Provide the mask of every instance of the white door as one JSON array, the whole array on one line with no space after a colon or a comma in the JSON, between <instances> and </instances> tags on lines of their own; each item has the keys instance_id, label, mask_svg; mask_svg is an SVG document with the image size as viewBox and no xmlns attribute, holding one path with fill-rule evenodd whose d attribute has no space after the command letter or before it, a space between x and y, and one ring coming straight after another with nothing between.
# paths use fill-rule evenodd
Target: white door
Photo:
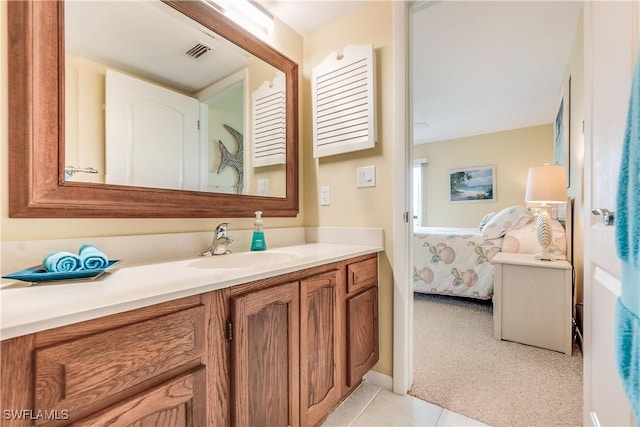
<instances>
[{"instance_id":1,"label":"white door","mask_svg":"<svg viewBox=\"0 0 640 427\"><path fill-rule=\"evenodd\" d=\"M202 188L201 177L200 146L198 124L200 116L200 105L196 99L126 75L112 70L107 70L105 100L106 140L106 183L112 184L174 189L198 190Z\"/></svg>"},{"instance_id":2,"label":"white door","mask_svg":"<svg viewBox=\"0 0 640 427\"><path fill-rule=\"evenodd\" d=\"M585 44L584 48L585 62L584 131L585 135L584 184L585 227L584 288L585 317L584 332L584 425L621 426L635 425L617 370L614 349L614 321L615 305L621 289L620 276L620 263L616 254L614 226L605 226L599 217L591 214L592 209L604 208L614 212L616 204L616 192L622 145L639 31L634 17L638 16L636 2L585 2L584 13Z\"/></svg>"}]
</instances>

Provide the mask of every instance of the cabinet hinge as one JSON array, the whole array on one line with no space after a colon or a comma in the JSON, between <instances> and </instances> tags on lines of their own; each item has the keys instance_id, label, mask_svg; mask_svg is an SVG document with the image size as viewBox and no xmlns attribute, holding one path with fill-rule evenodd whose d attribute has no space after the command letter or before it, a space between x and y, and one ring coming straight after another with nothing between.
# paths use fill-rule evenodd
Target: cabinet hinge
<instances>
[{"instance_id":1,"label":"cabinet hinge","mask_svg":"<svg viewBox=\"0 0 640 427\"><path fill-rule=\"evenodd\" d=\"M197 120L197 130L200 130L200 120Z\"/></svg>"},{"instance_id":2,"label":"cabinet hinge","mask_svg":"<svg viewBox=\"0 0 640 427\"><path fill-rule=\"evenodd\" d=\"M228 341L232 341L233 337L233 325L231 320L229 319L227 322L227 339Z\"/></svg>"},{"instance_id":3,"label":"cabinet hinge","mask_svg":"<svg viewBox=\"0 0 640 427\"><path fill-rule=\"evenodd\" d=\"M405 223L409 223L409 212L407 211L405 211L403 217L403 219Z\"/></svg>"}]
</instances>

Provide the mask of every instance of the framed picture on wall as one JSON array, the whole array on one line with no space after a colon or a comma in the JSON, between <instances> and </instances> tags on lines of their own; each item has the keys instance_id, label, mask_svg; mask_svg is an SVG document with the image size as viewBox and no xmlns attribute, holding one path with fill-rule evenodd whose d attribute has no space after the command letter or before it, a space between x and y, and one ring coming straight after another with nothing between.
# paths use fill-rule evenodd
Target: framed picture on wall
<instances>
[{"instance_id":1,"label":"framed picture on wall","mask_svg":"<svg viewBox=\"0 0 640 427\"><path fill-rule=\"evenodd\" d=\"M465 202L496 201L496 181L495 166L484 166L482 167L474 167L462 169L449 170L449 186L450 202Z\"/></svg>"},{"instance_id":2,"label":"framed picture on wall","mask_svg":"<svg viewBox=\"0 0 640 427\"><path fill-rule=\"evenodd\" d=\"M567 186L570 186L570 116L571 82L571 78L569 75L563 86L559 105L555 120L554 131L554 164L564 166L566 170Z\"/></svg>"}]
</instances>

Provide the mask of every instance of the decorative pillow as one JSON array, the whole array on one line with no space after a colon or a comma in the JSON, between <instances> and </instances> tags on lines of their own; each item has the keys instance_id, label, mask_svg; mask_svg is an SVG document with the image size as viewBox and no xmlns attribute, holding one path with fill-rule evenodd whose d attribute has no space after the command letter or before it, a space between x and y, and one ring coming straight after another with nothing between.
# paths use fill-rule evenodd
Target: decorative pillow
<instances>
[{"instance_id":1,"label":"decorative pillow","mask_svg":"<svg viewBox=\"0 0 640 427\"><path fill-rule=\"evenodd\" d=\"M563 226L558 220L552 219L552 229L553 245L557 246L558 250L561 254L567 254L567 249L566 232Z\"/></svg>"},{"instance_id":2,"label":"decorative pillow","mask_svg":"<svg viewBox=\"0 0 640 427\"><path fill-rule=\"evenodd\" d=\"M543 249L538 241L537 232L536 221L534 221L516 230L510 230L505 233L502 245L502 252L507 252L527 254L537 254L542 253ZM566 246L565 231L561 223L556 220L552 220L552 229L553 243L561 254L566 254Z\"/></svg>"},{"instance_id":3,"label":"decorative pillow","mask_svg":"<svg viewBox=\"0 0 640 427\"><path fill-rule=\"evenodd\" d=\"M502 245L502 252L506 252L528 254L537 254L542 252L542 248L538 241L537 234L537 229L535 221L528 224L521 228L514 230L510 230L505 233Z\"/></svg>"},{"instance_id":4,"label":"decorative pillow","mask_svg":"<svg viewBox=\"0 0 640 427\"><path fill-rule=\"evenodd\" d=\"M497 214L495 212L491 212L491 213L486 214L481 221L478 227L478 230L482 233L483 230L491 218Z\"/></svg>"},{"instance_id":5,"label":"decorative pillow","mask_svg":"<svg viewBox=\"0 0 640 427\"><path fill-rule=\"evenodd\" d=\"M483 229L482 234L483 238L491 239L501 237L508 231L520 228L529 223L533 220L533 216L524 206L512 206L502 210L492 217Z\"/></svg>"}]
</instances>

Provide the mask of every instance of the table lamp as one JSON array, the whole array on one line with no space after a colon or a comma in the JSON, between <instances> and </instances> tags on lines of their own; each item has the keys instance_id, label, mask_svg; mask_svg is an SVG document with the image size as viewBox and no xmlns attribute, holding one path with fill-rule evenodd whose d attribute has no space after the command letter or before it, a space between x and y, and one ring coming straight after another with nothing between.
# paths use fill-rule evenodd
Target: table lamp
<instances>
[{"instance_id":1,"label":"table lamp","mask_svg":"<svg viewBox=\"0 0 640 427\"><path fill-rule=\"evenodd\" d=\"M543 252L537 255L535 259L544 260L566 259L563 255L559 255L557 246L553 244L552 227L551 219L549 211L552 204L567 203L567 186L566 171L563 166L546 164L545 165L530 167L528 173L525 201L529 203L535 203L539 204L536 225L538 241L543 248Z\"/></svg>"}]
</instances>

